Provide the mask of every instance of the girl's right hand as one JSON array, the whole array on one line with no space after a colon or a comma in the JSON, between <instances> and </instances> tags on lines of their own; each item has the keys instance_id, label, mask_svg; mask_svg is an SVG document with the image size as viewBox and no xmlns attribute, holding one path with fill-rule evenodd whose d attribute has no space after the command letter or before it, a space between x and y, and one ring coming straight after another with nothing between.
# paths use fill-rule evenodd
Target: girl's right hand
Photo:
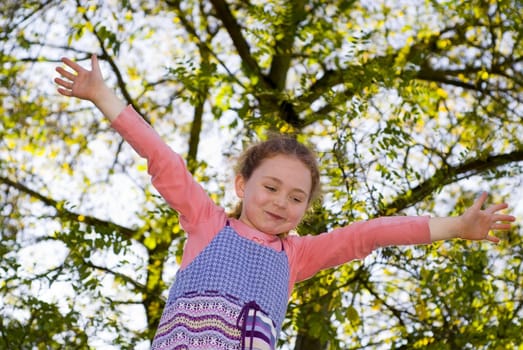
<instances>
[{"instance_id":1,"label":"girl's right hand","mask_svg":"<svg viewBox=\"0 0 523 350\"><path fill-rule=\"evenodd\" d=\"M77 63L67 58L62 58L62 62L73 70L74 73L61 67L57 67L56 70L61 76L54 79L55 83L59 85L57 91L64 96L75 97L91 101L96 103L99 96L106 88L102 75L98 61L97 56L93 54L91 58L91 62L92 70L90 71L82 67Z\"/></svg>"},{"instance_id":2,"label":"girl's right hand","mask_svg":"<svg viewBox=\"0 0 523 350\"><path fill-rule=\"evenodd\" d=\"M93 102L96 106L110 121L114 121L126 106L125 102L119 99L117 95L105 85L97 57L94 53L91 58L91 62L92 70L85 69L75 62L67 58L63 58L62 61L65 65L71 68L74 72L67 70L62 67L57 67L56 70L61 76L54 79L58 87L57 91L64 96L75 97Z\"/></svg>"}]
</instances>

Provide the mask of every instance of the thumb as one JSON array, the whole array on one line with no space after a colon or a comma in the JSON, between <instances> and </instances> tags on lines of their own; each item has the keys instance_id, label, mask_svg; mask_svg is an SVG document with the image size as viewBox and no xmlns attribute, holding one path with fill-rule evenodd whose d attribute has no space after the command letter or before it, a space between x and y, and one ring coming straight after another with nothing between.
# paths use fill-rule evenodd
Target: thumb
<instances>
[{"instance_id":1,"label":"thumb","mask_svg":"<svg viewBox=\"0 0 523 350\"><path fill-rule=\"evenodd\" d=\"M99 64L98 59L96 54L92 54L91 59L91 63L92 71L98 73L96 74L101 75L101 70Z\"/></svg>"},{"instance_id":2,"label":"thumb","mask_svg":"<svg viewBox=\"0 0 523 350\"><path fill-rule=\"evenodd\" d=\"M486 200L488 196L488 193L484 191L485 192L482 192L480 196L476 199L473 205L473 207L477 208L478 210L482 210L481 209Z\"/></svg>"}]
</instances>

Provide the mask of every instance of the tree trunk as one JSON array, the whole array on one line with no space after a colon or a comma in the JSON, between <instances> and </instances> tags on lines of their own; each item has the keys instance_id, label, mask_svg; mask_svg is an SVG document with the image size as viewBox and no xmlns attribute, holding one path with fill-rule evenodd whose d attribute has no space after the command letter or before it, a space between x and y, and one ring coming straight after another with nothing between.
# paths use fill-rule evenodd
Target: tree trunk
<instances>
[{"instance_id":1,"label":"tree trunk","mask_svg":"<svg viewBox=\"0 0 523 350\"><path fill-rule=\"evenodd\" d=\"M311 337L310 335L306 334L298 334L295 345L294 350L326 350L328 345L326 341L322 343L319 339Z\"/></svg>"}]
</instances>

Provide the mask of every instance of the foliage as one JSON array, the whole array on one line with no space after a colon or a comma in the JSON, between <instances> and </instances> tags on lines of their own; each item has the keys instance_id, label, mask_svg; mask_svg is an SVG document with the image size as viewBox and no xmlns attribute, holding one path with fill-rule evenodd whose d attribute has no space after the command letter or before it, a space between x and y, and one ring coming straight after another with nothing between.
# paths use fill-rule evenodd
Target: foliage
<instances>
[{"instance_id":1,"label":"foliage","mask_svg":"<svg viewBox=\"0 0 523 350\"><path fill-rule=\"evenodd\" d=\"M58 96L51 81L61 56L71 56L85 66L92 51L98 54L108 81L126 102L133 105L167 142L186 157L190 169L217 202L230 209L235 202L228 194L232 163L242 147L272 130L294 134L316 148L322 164L323 204L317 203L299 229L300 234L314 234L374 216L416 214L445 215L459 213L479 190L490 188L496 201L517 201L522 175L522 42L521 3L513 0L455 2L423 0L409 2L289 0L125 1L5 1L0 6L0 296L0 348L86 348L112 345L116 348L146 348L153 336L183 248L184 234L177 217L150 186L145 164L114 132L92 105ZM297 286L292 296L281 341L285 349L512 349L523 343L522 251L520 227L516 225L499 246L456 241L420 247L383 248L365 259L323 272Z\"/></svg>"}]
</instances>

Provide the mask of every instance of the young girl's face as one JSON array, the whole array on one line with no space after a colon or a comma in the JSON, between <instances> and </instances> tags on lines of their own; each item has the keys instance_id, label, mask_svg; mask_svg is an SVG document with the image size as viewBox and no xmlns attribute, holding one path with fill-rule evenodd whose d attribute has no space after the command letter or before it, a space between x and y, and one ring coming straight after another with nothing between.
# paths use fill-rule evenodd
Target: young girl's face
<instances>
[{"instance_id":1,"label":"young girl's face","mask_svg":"<svg viewBox=\"0 0 523 350\"><path fill-rule=\"evenodd\" d=\"M255 169L250 178L246 179L239 174L236 178L235 185L236 193L243 203L240 220L247 225L265 233L275 235L283 233L293 229L299 224L307 209L312 185L311 172L303 162L294 157L280 154L262 161L260 165Z\"/></svg>"}]
</instances>

